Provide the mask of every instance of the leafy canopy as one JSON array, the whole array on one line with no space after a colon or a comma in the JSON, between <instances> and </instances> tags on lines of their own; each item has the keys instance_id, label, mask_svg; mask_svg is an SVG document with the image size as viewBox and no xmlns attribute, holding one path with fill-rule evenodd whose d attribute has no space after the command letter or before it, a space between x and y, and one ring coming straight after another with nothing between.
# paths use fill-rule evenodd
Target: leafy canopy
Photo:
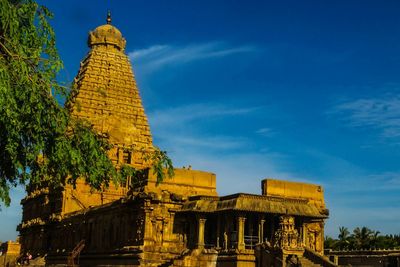
<instances>
[{"instance_id":1,"label":"leafy canopy","mask_svg":"<svg viewBox=\"0 0 400 267\"><path fill-rule=\"evenodd\" d=\"M351 235L349 229L345 227L339 227L339 232L338 239L334 239L331 237L326 236L324 245L326 249L343 250L354 250L377 249L400 249L400 235L380 235L380 232L372 230L365 226L363 227L357 227L353 229L353 233Z\"/></svg>"},{"instance_id":2,"label":"leafy canopy","mask_svg":"<svg viewBox=\"0 0 400 267\"><path fill-rule=\"evenodd\" d=\"M109 143L94 132L90 125L70 116L69 111L58 103L57 98L66 98L69 92L68 88L60 85L56 80L57 72L63 67L55 46L55 34L48 21L52 16L48 9L31 0L0 0L0 201L9 206L10 200L9 191L11 187L20 184L37 183L48 177L47 182L55 186L67 183L75 183L79 177L83 177L90 186L95 189L101 189L109 184L111 180L117 183L123 180L127 176L131 176L137 172L131 167L125 166L118 172L107 156L107 151L112 147ZM156 148L154 152L148 156L153 161L153 170L157 175L158 181L162 181L165 173L161 170L166 167L172 176L172 164L166 153Z\"/></svg>"}]
</instances>

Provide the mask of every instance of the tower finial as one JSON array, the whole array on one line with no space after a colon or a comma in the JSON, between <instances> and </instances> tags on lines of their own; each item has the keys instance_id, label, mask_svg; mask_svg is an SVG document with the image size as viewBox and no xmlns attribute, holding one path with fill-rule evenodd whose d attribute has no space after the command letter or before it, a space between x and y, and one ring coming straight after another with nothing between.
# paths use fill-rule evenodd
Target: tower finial
<instances>
[{"instance_id":1,"label":"tower finial","mask_svg":"<svg viewBox=\"0 0 400 267\"><path fill-rule=\"evenodd\" d=\"M111 24L111 14L110 10L108 10L107 15L107 19L106 20L107 24Z\"/></svg>"}]
</instances>

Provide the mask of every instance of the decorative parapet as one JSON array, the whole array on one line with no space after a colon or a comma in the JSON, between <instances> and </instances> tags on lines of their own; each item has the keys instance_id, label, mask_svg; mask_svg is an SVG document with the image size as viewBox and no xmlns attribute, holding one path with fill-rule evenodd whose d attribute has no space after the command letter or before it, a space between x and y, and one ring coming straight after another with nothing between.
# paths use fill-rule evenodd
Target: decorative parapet
<instances>
[{"instance_id":1,"label":"decorative parapet","mask_svg":"<svg viewBox=\"0 0 400 267\"><path fill-rule=\"evenodd\" d=\"M46 224L46 222L41 219L43 218L35 218L30 220L29 220L25 222L22 222L21 226L20 224L20 229L31 228L29 227L37 226L41 226Z\"/></svg>"},{"instance_id":2,"label":"decorative parapet","mask_svg":"<svg viewBox=\"0 0 400 267\"><path fill-rule=\"evenodd\" d=\"M50 193L50 192L48 188L42 188L33 191L26 196L26 197L21 200L21 204L22 204L31 199L33 199L42 195L46 195Z\"/></svg>"}]
</instances>

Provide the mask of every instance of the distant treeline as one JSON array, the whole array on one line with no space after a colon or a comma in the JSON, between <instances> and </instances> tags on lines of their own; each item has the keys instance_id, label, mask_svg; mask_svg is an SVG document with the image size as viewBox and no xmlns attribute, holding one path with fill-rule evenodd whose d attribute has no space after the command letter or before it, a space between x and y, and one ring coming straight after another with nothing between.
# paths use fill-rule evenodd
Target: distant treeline
<instances>
[{"instance_id":1,"label":"distant treeline","mask_svg":"<svg viewBox=\"0 0 400 267\"><path fill-rule=\"evenodd\" d=\"M333 237L326 236L325 241L325 249L342 250L355 250L384 249L400 249L400 235L380 235L380 232L372 230L366 227L356 227L351 235L350 231L345 227L339 227L339 234L337 239L331 238Z\"/></svg>"}]
</instances>

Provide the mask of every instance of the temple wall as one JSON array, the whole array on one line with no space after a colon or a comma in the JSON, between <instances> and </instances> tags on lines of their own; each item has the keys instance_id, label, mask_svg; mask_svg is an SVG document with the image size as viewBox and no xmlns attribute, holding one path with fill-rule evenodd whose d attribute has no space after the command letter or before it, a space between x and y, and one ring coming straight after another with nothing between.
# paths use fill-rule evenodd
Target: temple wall
<instances>
[{"instance_id":1,"label":"temple wall","mask_svg":"<svg viewBox=\"0 0 400 267\"><path fill-rule=\"evenodd\" d=\"M124 257L133 257L144 264L160 264L179 255L185 250L187 241L184 233L185 221L175 221L175 213L181 202L172 201L169 193L165 192L161 195L153 194L144 194L138 193L130 200L117 201L87 210L69 214L52 228L48 228L50 242L48 264L53 264L65 262L68 255L81 240L85 240L85 247L81 254L80 259L84 267L86 258L89 267L93 262L93 254L98 258L103 258L104 263L115 264L123 261Z\"/></svg>"},{"instance_id":2,"label":"temple wall","mask_svg":"<svg viewBox=\"0 0 400 267\"><path fill-rule=\"evenodd\" d=\"M91 191L90 187L81 179L79 179L74 190L72 185L67 185L64 190L50 189L46 187L31 191L21 202L23 206L23 212L22 221L18 228L20 232L20 240L23 252L29 252L33 255L45 255L50 246L50 224L59 220L65 215L71 213L81 210L105 204L117 200L126 195L126 188L121 186L117 188L113 185L103 192L95 191Z\"/></svg>"},{"instance_id":3,"label":"temple wall","mask_svg":"<svg viewBox=\"0 0 400 267\"><path fill-rule=\"evenodd\" d=\"M122 185L117 187L113 184L110 184L108 188L103 191L97 191L91 190L90 186L85 183L83 179L79 179L76 184L75 190L72 185L67 185L63 191L62 208L62 214L65 214L83 209L100 205L106 204L119 199L126 196L127 189Z\"/></svg>"},{"instance_id":4,"label":"temple wall","mask_svg":"<svg viewBox=\"0 0 400 267\"><path fill-rule=\"evenodd\" d=\"M71 251L81 240L85 240L85 252L94 252L111 251L122 248L127 245L141 245L143 241L143 235L140 234L142 227L143 213L137 205L128 205L118 202L91 210L86 213L82 212L69 216L62 220L54 227L49 229L50 241L49 251L53 253Z\"/></svg>"},{"instance_id":5,"label":"temple wall","mask_svg":"<svg viewBox=\"0 0 400 267\"><path fill-rule=\"evenodd\" d=\"M202 171L186 169L174 169L175 175L170 178L165 178L163 182L158 185L156 183L156 176L150 170L146 188L149 191L160 192L164 190L186 197L197 195L212 196L217 196L216 185L216 175L212 173Z\"/></svg>"},{"instance_id":6,"label":"temple wall","mask_svg":"<svg viewBox=\"0 0 400 267\"><path fill-rule=\"evenodd\" d=\"M325 208L323 189L321 186L312 184L296 182L280 180L268 179L263 179L262 182L262 193L263 195L279 197L290 198L296 198L305 199L309 200L310 204L314 204Z\"/></svg>"}]
</instances>

